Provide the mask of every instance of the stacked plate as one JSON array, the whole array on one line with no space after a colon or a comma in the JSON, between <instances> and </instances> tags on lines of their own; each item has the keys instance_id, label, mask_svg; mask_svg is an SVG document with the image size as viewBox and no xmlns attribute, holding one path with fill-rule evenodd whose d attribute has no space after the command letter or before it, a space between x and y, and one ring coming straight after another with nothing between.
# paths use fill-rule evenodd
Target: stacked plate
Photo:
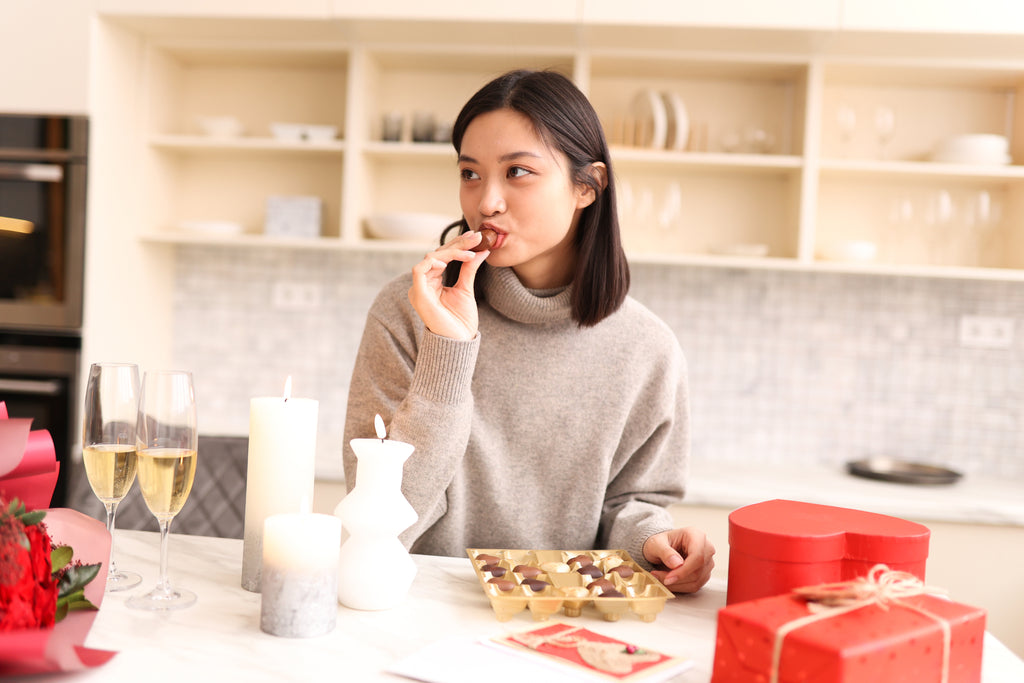
<instances>
[{"instance_id":1,"label":"stacked plate","mask_svg":"<svg viewBox=\"0 0 1024 683\"><path fill-rule=\"evenodd\" d=\"M679 151L685 150L688 141L690 124L687 109L678 94L671 92L660 92L647 88L636 95L631 106L631 114L637 126L635 145L646 148Z\"/></svg>"}]
</instances>

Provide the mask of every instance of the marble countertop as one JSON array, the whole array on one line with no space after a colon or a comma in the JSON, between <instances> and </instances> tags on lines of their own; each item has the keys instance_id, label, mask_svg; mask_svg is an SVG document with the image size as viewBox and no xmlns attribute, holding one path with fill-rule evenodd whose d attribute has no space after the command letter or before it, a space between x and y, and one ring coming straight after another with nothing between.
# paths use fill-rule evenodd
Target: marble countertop
<instances>
[{"instance_id":1,"label":"marble countertop","mask_svg":"<svg viewBox=\"0 0 1024 683\"><path fill-rule=\"evenodd\" d=\"M398 663L456 641L467 642L527 628L534 624L528 609L506 622L498 622L467 558L413 557L419 569L406 602L394 609L374 612L356 611L339 605L336 629L326 636L304 639L279 638L264 633L259 629L260 596L240 587L242 544L240 540L174 535L170 537L169 573L172 582L197 592L198 602L188 609L165 613L137 612L124 605L128 596L151 588L157 577L159 537L155 532L117 531L115 553L118 566L142 573L143 585L125 593L107 593L85 644L89 647L117 651L117 655L103 666L78 673L32 677L33 683L64 683L81 681L170 683L243 680L249 682L311 681L315 680L390 681L406 680L386 672ZM614 623L584 614L579 624L603 634L693 660L696 666L672 680L681 683L706 683L710 680L717 612L725 603L725 582L714 579L697 594L670 599L652 624L625 616ZM986 634L982 683L1007 683L1024 680L1024 663L990 634ZM462 662L453 659L448 669L459 677L444 680L468 680ZM483 663L494 662L485 653Z\"/></svg>"},{"instance_id":2,"label":"marble countertop","mask_svg":"<svg viewBox=\"0 0 1024 683\"><path fill-rule=\"evenodd\" d=\"M796 467L792 465L778 466L693 461L685 503L732 509L766 500L778 498L860 509L920 521L948 522L1024 526L1024 482L967 475L952 485L910 485L871 480L849 475L843 466L810 465Z\"/></svg>"}]
</instances>

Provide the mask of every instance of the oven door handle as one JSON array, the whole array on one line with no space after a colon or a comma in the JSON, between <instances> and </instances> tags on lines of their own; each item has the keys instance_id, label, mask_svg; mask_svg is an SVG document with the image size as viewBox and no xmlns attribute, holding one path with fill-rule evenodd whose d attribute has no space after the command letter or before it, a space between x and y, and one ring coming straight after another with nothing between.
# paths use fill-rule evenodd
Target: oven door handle
<instances>
[{"instance_id":1,"label":"oven door handle","mask_svg":"<svg viewBox=\"0 0 1024 683\"><path fill-rule=\"evenodd\" d=\"M31 380L9 379L0 379L0 392L6 392L27 393L50 396L56 396L60 394L62 390L62 386L61 382L53 380Z\"/></svg>"},{"instance_id":2,"label":"oven door handle","mask_svg":"<svg viewBox=\"0 0 1024 683\"><path fill-rule=\"evenodd\" d=\"M62 182L64 173L63 166L56 164L22 163L0 163L0 180L19 180L39 182Z\"/></svg>"}]
</instances>

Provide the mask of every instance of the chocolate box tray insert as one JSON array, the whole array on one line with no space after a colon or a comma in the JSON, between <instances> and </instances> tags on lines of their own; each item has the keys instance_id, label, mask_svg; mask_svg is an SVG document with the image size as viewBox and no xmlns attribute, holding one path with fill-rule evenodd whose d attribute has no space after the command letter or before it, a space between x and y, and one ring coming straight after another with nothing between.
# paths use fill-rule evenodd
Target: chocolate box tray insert
<instances>
[{"instance_id":1,"label":"chocolate box tray insert","mask_svg":"<svg viewBox=\"0 0 1024 683\"><path fill-rule=\"evenodd\" d=\"M652 622L663 609L666 601L676 596L639 565L623 550L578 550L480 549L468 548L467 553L471 560L481 585L499 621L506 621L528 607L535 621L543 621L561 610L566 617L578 617L587 609L593 609L607 621L616 621L623 615L631 612L644 622Z\"/></svg>"}]
</instances>

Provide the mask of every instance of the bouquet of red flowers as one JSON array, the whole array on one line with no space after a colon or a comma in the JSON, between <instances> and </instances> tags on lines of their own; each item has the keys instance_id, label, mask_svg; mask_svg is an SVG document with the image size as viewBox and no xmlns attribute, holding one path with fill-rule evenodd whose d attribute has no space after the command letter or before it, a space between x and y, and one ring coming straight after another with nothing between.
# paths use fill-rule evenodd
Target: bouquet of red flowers
<instances>
[{"instance_id":1,"label":"bouquet of red flowers","mask_svg":"<svg viewBox=\"0 0 1024 683\"><path fill-rule=\"evenodd\" d=\"M100 571L101 564L85 564L73 561L73 551L70 546L53 544L43 521L46 510L27 511L21 500L13 499L8 506L0 502L0 632L34 628L49 628L65 617L70 610L97 609L84 595L85 587Z\"/></svg>"}]
</instances>

